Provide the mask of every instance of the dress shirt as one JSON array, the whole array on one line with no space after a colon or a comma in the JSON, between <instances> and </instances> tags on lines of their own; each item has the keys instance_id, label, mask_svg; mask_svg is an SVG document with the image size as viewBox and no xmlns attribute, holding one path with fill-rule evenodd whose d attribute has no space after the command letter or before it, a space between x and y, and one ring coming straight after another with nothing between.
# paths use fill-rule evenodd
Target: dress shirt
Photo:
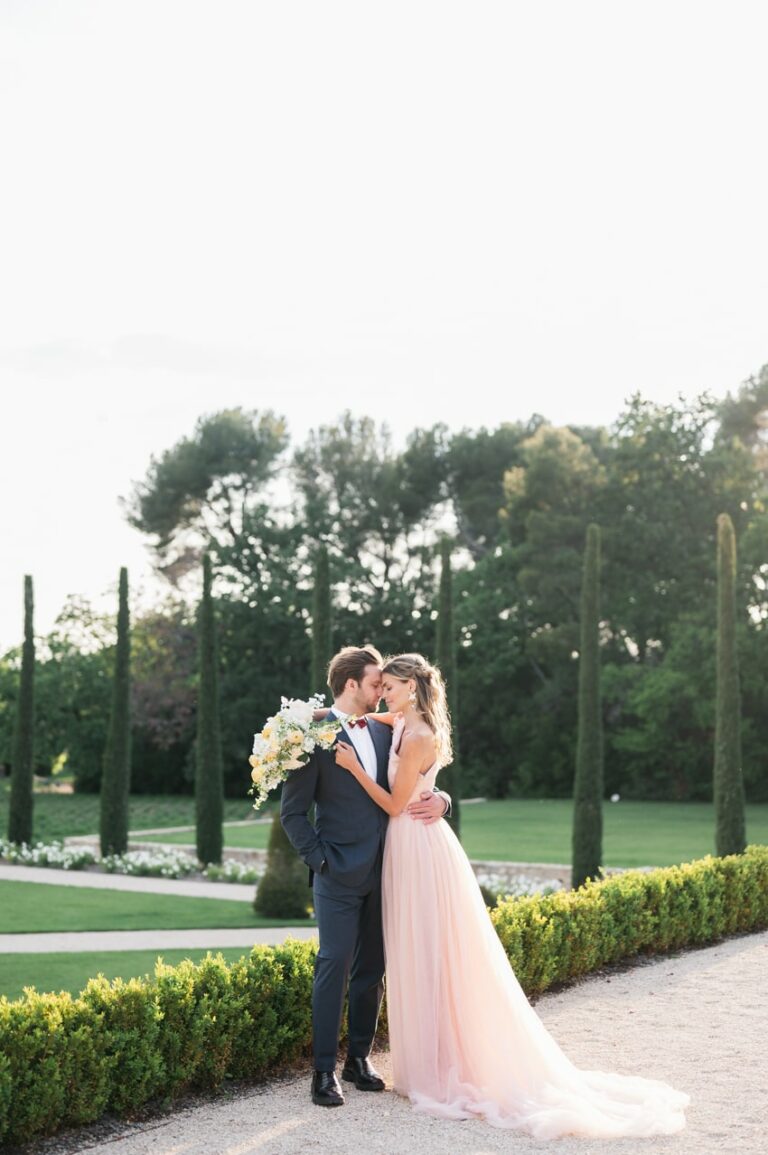
<instances>
[{"instance_id":1,"label":"dress shirt","mask_svg":"<svg viewBox=\"0 0 768 1155\"><path fill-rule=\"evenodd\" d=\"M378 762L376 752L368 724L364 727L347 727L346 720L350 715L334 705L332 709L334 714L342 723L345 733L345 739L353 745L366 772L374 782L377 778Z\"/></svg>"}]
</instances>

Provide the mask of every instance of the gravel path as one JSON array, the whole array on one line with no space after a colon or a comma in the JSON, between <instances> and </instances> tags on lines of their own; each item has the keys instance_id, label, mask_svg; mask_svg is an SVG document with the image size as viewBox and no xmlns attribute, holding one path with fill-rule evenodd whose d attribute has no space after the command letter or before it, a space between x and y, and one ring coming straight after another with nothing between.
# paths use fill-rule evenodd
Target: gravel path
<instances>
[{"instance_id":1,"label":"gravel path","mask_svg":"<svg viewBox=\"0 0 768 1155\"><path fill-rule=\"evenodd\" d=\"M764 1054L768 1023L768 936L767 932L730 940L719 945L595 976L559 993L541 997L536 1010L567 1052L579 1065L663 1078L691 1095L687 1129L679 1135L662 1139L609 1141L566 1139L547 1144L513 1132L496 1130L479 1121L453 1122L414 1115L407 1103L391 1093L372 1095L349 1090L346 1107L334 1111L314 1107L308 1099L309 1073L253 1089L240 1090L137 1124L111 1122L35 1145L35 1155L66 1155L87 1150L93 1155L305 1155L392 1155L418 1151L420 1155L532 1155L550 1149L561 1155L764 1155L768 1149L768 1115ZM375 1056L381 1073L390 1077L388 1055Z\"/></svg>"},{"instance_id":2,"label":"gravel path","mask_svg":"<svg viewBox=\"0 0 768 1155\"><path fill-rule=\"evenodd\" d=\"M0 954L55 953L89 953L105 951L123 951L189 949L207 949L216 950L226 947L241 947L249 949L256 944L275 945L290 937L305 940L318 936L316 927L302 927L199 929L171 930L146 930L83 932L29 933L0 935Z\"/></svg>"}]
</instances>

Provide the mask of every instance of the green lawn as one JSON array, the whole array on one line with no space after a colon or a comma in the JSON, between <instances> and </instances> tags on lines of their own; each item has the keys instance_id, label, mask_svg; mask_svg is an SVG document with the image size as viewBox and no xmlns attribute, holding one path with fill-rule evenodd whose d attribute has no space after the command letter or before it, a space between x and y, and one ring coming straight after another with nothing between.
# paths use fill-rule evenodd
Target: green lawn
<instances>
[{"instance_id":1,"label":"green lawn","mask_svg":"<svg viewBox=\"0 0 768 1155\"><path fill-rule=\"evenodd\" d=\"M188 958L198 962L207 955L207 950L166 950L159 956L157 951L31 954L9 954L0 956L0 994L12 1000L21 997L24 986L33 986L42 992L65 990L75 995L83 989L89 979L101 973L109 979L141 977L153 974L156 959L161 956L165 963L172 965ZM245 947L223 949L212 953L221 953L227 961L233 961L249 954Z\"/></svg>"},{"instance_id":2,"label":"green lawn","mask_svg":"<svg viewBox=\"0 0 768 1155\"><path fill-rule=\"evenodd\" d=\"M34 800L34 837L36 841L48 842L71 836L92 834L99 831L99 795L36 794ZM139 829L170 826L195 825L194 797L185 796L165 796L135 795L130 798L129 822L132 829ZM250 801L245 795L243 799L224 799L224 819L230 821L247 819L253 812ZM10 788L8 780L0 783L0 833L4 835L7 831Z\"/></svg>"},{"instance_id":3,"label":"green lawn","mask_svg":"<svg viewBox=\"0 0 768 1155\"><path fill-rule=\"evenodd\" d=\"M239 900L198 898L75 887L28 882L1 881L0 886L0 933L11 933L172 929L287 926L297 921L264 919L256 916L250 904Z\"/></svg>"},{"instance_id":4,"label":"green lawn","mask_svg":"<svg viewBox=\"0 0 768 1155\"><path fill-rule=\"evenodd\" d=\"M714 815L712 804L620 801L614 804L607 801L604 808L604 834L605 866L669 865L714 853ZM461 812L463 846L471 859L565 863L570 862L572 803L568 800L504 800L465 805ZM225 829L225 846L233 848L264 848L267 844L270 826L230 826ZM768 843L768 804L755 804L747 807L747 833L750 842ZM157 837L153 840L182 844L190 842L189 832Z\"/></svg>"},{"instance_id":5,"label":"green lawn","mask_svg":"<svg viewBox=\"0 0 768 1155\"><path fill-rule=\"evenodd\" d=\"M620 801L614 804L607 802L604 807L604 866L663 866L691 860L714 852L714 814L712 804ZM463 845L470 858L513 861L566 863L570 862L572 803L568 800L506 800L465 806L461 813ZM768 843L768 804L747 806L747 833L750 842Z\"/></svg>"},{"instance_id":6,"label":"green lawn","mask_svg":"<svg viewBox=\"0 0 768 1155\"><path fill-rule=\"evenodd\" d=\"M269 823L254 824L247 826L225 826L225 846L232 848L261 849L267 849L271 827ZM177 846L195 846L195 829L191 828L185 831L179 831L167 834L159 834L143 836L135 840L140 842L169 844Z\"/></svg>"},{"instance_id":7,"label":"green lawn","mask_svg":"<svg viewBox=\"0 0 768 1155\"><path fill-rule=\"evenodd\" d=\"M711 803L624 802L605 804L605 864L610 866L665 865L701 856L713 851L714 819ZM467 805L462 809L462 839L470 858L566 863L570 860L571 804L569 800L506 800ZM99 830L99 798L91 795L35 795L35 838L45 841ZM180 796L138 796L131 798L130 823L132 830L170 826L188 826L189 830L167 835L142 836L143 841L170 842L176 845L194 844L194 799ZM227 826L225 833L226 846L233 848L267 848L270 823L255 823L244 826ZM768 843L768 804L747 806L747 831L750 842ZM253 815L248 798L225 800L224 821L240 821ZM0 832L7 828L8 783L0 784Z\"/></svg>"}]
</instances>

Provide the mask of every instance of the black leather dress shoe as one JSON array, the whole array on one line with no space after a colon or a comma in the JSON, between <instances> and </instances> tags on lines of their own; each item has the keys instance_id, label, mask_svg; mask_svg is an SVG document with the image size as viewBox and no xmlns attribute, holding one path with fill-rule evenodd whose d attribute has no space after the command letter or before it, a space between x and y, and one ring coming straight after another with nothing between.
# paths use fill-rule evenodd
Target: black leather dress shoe
<instances>
[{"instance_id":1,"label":"black leather dress shoe","mask_svg":"<svg viewBox=\"0 0 768 1155\"><path fill-rule=\"evenodd\" d=\"M320 1106L333 1107L344 1105L345 1101L343 1093L335 1072L322 1072L314 1071L312 1079L312 1087L311 1094L313 1103Z\"/></svg>"},{"instance_id":2,"label":"black leather dress shoe","mask_svg":"<svg viewBox=\"0 0 768 1155\"><path fill-rule=\"evenodd\" d=\"M342 1079L354 1083L357 1089L363 1091L384 1091L385 1083L375 1070L367 1058L348 1057L342 1071Z\"/></svg>"}]
</instances>

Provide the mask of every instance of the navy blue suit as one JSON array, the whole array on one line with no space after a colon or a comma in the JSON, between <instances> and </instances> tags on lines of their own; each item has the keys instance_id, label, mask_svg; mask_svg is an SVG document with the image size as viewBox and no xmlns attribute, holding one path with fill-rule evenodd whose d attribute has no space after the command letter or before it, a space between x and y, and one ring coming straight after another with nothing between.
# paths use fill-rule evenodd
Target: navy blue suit
<instances>
[{"instance_id":1,"label":"navy blue suit","mask_svg":"<svg viewBox=\"0 0 768 1155\"><path fill-rule=\"evenodd\" d=\"M327 751L317 748L304 767L290 773L282 786L281 822L291 843L309 868L320 940L313 985L313 1046L315 1070L334 1071L345 992L349 984L349 1056L365 1058L370 1052L383 993L384 957L381 912L381 867L388 817L373 801L353 776L335 762L334 747ZM369 727L377 758L377 783L388 791L387 770L392 734L390 727L370 719ZM315 826L310 823L307 813L315 804ZM339 737L351 744L348 735L341 731Z\"/></svg>"}]
</instances>

